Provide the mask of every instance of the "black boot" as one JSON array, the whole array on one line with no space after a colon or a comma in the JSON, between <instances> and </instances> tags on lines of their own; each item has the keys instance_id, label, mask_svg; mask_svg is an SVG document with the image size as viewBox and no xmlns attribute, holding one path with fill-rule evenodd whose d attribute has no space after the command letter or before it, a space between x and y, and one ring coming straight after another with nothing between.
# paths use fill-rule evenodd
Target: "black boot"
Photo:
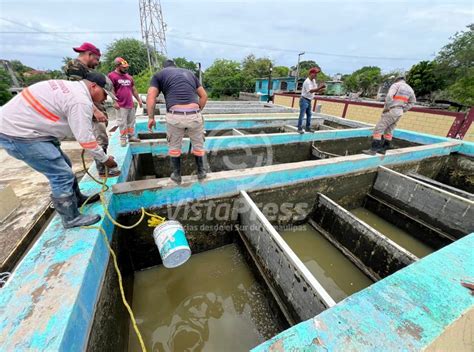
<instances>
[{"instance_id":1,"label":"black boot","mask_svg":"<svg viewBox=\"0 0 474 352\"><path fill-rule=\"evenodd\" d=\"M195 159L197 167L197 176L199 180L206 178L206 170L205 172L203 157L201 156L195 156Z\"/></svg>"},{"instance_id":2,"label":"black boot","mask_svg":"<svg viewBox=\"0 0 474 352\"><path fill-rule=\"evenodd\" d=\"M73 188L77 201L77 206L80 208L89 197L81 193L78 183L77 179L74 180ZM92 195L88 202L88 204L96 202L100 199L100 197L99 193L95 193L97 194Z\"/></svg>"},{"instance_id":3,"label":"black boot","mask_svg":"<svg viewBox=\"0 0 474 352\"><path fill-rule=\"evenodd\" d=\"M51 197L54 206L59 215L61 216L63 225L66 229L74 227L85 226L91 225L97 223L100 219L100 215L84 215L80 214L77 206L77 202L76 195L72 194L73 195L58 197Z\"/></svg>"},{"instance_id":4,"label":"black boot","mask_svg":"<svg viewBox=\"0 0 474 352\"><path fill-rule=\"evenodd\" d=\"M379 152L379 153L384 154L385 154L387 150L391 149L391 140L388 140L384 139L383 142L382 148Z\"/></svg>"},{"instance_id":5,"label":"black boot","mask_svg":"<svg viewBox=\"0 0 474 352\"><path fill-rule=\"evenodd\" d=\"M363 150L362 153L370 155L374 155L382 150L383 150L383 141L381 140L373 139L372 141L371 148L368 150Z\"/></svg>"},{"instance_id":6,"label":"black boot","mask_svg":"<svg viewBox=\"0 0 474 352\"><path fill-rule=\"evenodd\" d=\"M179 157L171 157L170 159L171 161L172 173L170 177L172 180L178 184L180 184L182 180L181 175L181 158Z\"/></svg>"}]
</instances>

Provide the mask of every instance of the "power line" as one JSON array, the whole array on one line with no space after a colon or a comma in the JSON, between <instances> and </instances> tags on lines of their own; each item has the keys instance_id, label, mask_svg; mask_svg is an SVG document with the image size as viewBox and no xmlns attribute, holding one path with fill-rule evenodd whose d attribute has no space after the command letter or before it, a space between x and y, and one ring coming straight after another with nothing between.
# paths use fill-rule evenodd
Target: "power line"
<instances>
[{"instance_id":1,"label":"power line","mask_svg":"<svg viewBox=\"0 0 474 352\"><path fill-rule=\"evenodd\" d=\"M263 47L265 46L246 44L233 42L213 40L192 37L167 34L167 37L183 40L212 44L255 49L270 51L297 53L301 51L300 49L294 49L271 47ZM378 60L399 61L419 61L425 58L411 58L395 57L373 56L356 55L311 51L305 50L306 53L315 55L346 58ZM13 31L0 31L0 34L39 34L43 33L60 34L132 34L130 33L136 34L141 32L139 31L68 31L48 32L42 31L41 33Z\"/></svg>"}]
</instances>

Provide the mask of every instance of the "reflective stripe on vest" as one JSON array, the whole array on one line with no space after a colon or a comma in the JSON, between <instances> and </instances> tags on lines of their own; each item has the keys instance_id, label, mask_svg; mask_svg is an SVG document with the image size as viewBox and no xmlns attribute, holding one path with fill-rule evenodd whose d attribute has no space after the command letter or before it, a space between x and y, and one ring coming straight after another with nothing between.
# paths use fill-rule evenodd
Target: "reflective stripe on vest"
<instances>
[{"instance_id":1,"label":"reflective stripe on vest","mask_svg":"<svg viewBox=\"0 0 474 352\"><path fill-rule=\"evenodd\" d=\"M404 96L399 96L397 95L393 97L393 100L398 100L406 102L410 101L409 100L409 98Z\"/></svg>"},{"instance_id":2,"label":"reflective stripe on vest","mask_svg":"<svg viewBox=\"0 0 474 352\"><path fill-rule=\"evenodd\" d=\"M28 88L25 88L22 92L21 94L22 96L34 110L44 117L54 122L57 122L61 118L51 112L38 101L31 93Z\"/></svg>"}]
</instances>

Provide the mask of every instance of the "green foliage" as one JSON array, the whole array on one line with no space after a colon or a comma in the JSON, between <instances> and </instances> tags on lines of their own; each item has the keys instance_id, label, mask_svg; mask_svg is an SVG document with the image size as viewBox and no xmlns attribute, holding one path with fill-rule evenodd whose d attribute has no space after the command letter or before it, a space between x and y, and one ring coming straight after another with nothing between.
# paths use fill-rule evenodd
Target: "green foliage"
<instances>
[{"instance_id":1,"label":"green foliage","mask_svg":"<svg viewBox=\"0 0 474 352\"><path fill-rule=\"evenodd\" d=\"M216 59L212 65L205 71L204 78L204 86L208 89L210 97L219 97L223 95L230 96L238 96L239 93L244 82L240 63L236 61L223 59Z\"/></svg>"},{"instance_id":2,"label":"green foliage","mask_svg":"<svg viewBox=\"0 0 474 352\"><path fill-rule=\"evenodd\" d=\"M276 77L288 77L290 69L288 67L284 66L275 66L273 69L273 76Z\"/></svg>"},{"instance_id":3,"label":"green foliage","mask_svg":"<svg viewBox=\"0 0 474 352\"><path fill-rule=\"evenodd\" d=\"M12 60L11 59L10 64L13 70L14 71L20 75L21 75L26 72L33 70L32 68L25 65L20 61L18 60Z\"/></svg>"},{"instance_id":4,"label":"green foliage","mask_svg":"<svg viewBox=\"0 0 474 352\"><path fill-rule=\"evenodd\" d=\"M381 71L380 67L370 66L365 66L358 70L357 70L347 77L345 78L344 83L345 90L354 92L361 91L363 96L374 96L377 92L378 87L382 80Z\"/></svg>"},{"instance_id":5,"label":"green foliage","mask_svg":"<svg viewBox=\"0 0 474 352\"><path fill-rule=\"evenodd\" d=\"M331 79L331 77L330 77L324 73L319 65L313 60L305 60L300 62L299 69L298 77L300 78L304 78L308 77L309 73L309 70L314 67L316 67L320 69L321 70L318 74L316 80L319 82L327 81ZM296 70L296 66L292 66L292 70Z\"/></svg>"},{"instance_id":6,"label":"green foliage","mask_svg":"<svg viewBox=\"0 0 474 352\"><path fill-rule=\"evenodd\" d=\"M174 63L175 61L176 66L182 68L187 69L191 71L197 75L198 73L197 63L196 63L192 61L188 61L186 58L182 57L176 57L178 58L173 58Z\"/></svg>"},{"instance_id":7,"label":"green foliage","mask_svg":"<svg viewBox=\"0 0 474 352\"><path fill-rule=\"evenodd\" d=\"M137 90L140 94L146 94L150 85L150 81L153 75L153 74L148 68L137 75L133 76L134 80L135 86Z\"/></svg>"},{"instance_id":8,"label":"green foliage","mask_svg":"<svg viewBox=\"0 0 474 352\"><path fill-rule=\"evenodd\" d=\"M474 23L467 26L468 30L456 33L451 39L451 42L444 46L438 54L435 60L437 68L437 75L443 90L439 93L439 96L454 100L466 105L470 106L474 105L473 78L474 46Z\"/></svg>"},{"instance_id":9,"label":"green foliage","mask_svg":"<svg viewBox=\"0 0 474 352\"><path fill-rule=\"evenodd\" d=\"M0 68L0 105L3 105L11 99L12 95L8 90L10 87L11 83L11 79L8 73L2 68Z\"/></svg>"},{"instance_id":10,"label":"green foliage","mask_svg":"<svg viewBox=\"0 0 474 352\"><path fill-rule=\"evenodd\" d=\"M129 73L132 75L136 75L148 68L148 59L146 46L142 41L131 38L117 39L109 45L104 55L104 58L98 70L103 73L107 73L115 70L115 66L113 62L116 57L122 57L130 64Z\"/></svg>"},{"instance_id":11,"label":"green foliage","mask_svg":"<svg viewBox=\"0 0 474 352\"><path fill-rule=\"evenodd\" d=\"M427 96L441 87L441 83L436 74L437 66L435 62L431 61L421 61L420 63L413 65L407 75L407 82L414 90L417 97L422 97Z\"/></svg>"},{"instance_id":12,"label":"green foliage","mask_svg":"<svg viewBox=\"0 0 474 352\"><path fill-rule=\"evenodd\" d=\"M29 86L39 82L51 79L51 75L48 73L38 73L40 74L36 74L29 76L25 76L23 77L24 83L27 86Z\"/></svg>"}]
</instances>

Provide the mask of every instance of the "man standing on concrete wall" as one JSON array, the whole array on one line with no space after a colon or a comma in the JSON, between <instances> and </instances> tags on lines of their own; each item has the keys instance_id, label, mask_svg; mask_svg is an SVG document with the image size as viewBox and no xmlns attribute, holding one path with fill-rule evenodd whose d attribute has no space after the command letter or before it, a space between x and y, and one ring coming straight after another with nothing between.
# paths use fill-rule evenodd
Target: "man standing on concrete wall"
<instances>
[{"instance_id":1,"label":"man standing on concrete wall","mask_svg":"<svg viewBox=\"0 0 474 352\"><path fill-rule=\"evenodd\" d=\"M37 171L43 174L49 181L52 193L51 198L55 208L61 217L65 228L92 225L100 220L100 215L81 215L78 209L88 197L81 193L69 157L61 150L59 140L68 137L74 136L78 143L93 156L96 161L110 168L118 167L113 157L106 155L104 151L98 144L92 131L93 103L102 103L108 94L114 99L112 83L104 74L92 72L85 75L85 80L74 82L63 80L50 80L40 82L26 88L12 99L0 109L0 147L4 148L9 155L24 162ZM95 194L89 201L99 201L99 195Z\"/></svg>"},{"instance_id":2,"label":"man standing on concrete wall","mask_svg":"<svg viewBox=\"0 0 474 352\"><path fill-rule=\"evenodd\" d=\"M396 127L396 125L404 113L411 109L416 101L416 98L413 90L405 81L405 77L398 77L391 86L387 94L383 111L380 119L374 128L372 144L370 150L364 150L363 153L371 155L378 153L384 154L390 147L393 136L393 132Z\"/></svg>"},{"instance_id":3,"label":"man standing on concrete wall","mask_svg":"<svg viewBox=\"0 0 474 352\"><path fill-rule=\"evenodd\" d=\"M170 157L173 171L170 178L177 183L181 183L181 145L186 129L192 144L192 153L194 154L197 167L197 176L200 181L207 176L204 167L203 156L205 155L204 146L204 122L201 113L205 106L207 101L207 94L197 78L191 71L181 68L177 68L172 60L167 60L164 64L164 68L153 76L150 85L147 96L148 126L149 130L155 127L156 123L154 116L156 98L161 91L165 95L167 113L166 118L167 127L168 153Z\"/></svg>"},{"instance_id":4,"label":"man standing on concrete wall","mask_svg":"<svg viewBox=\"0 0 474 352\"><path fill-rule=\"evenodd\" d=\"M75 59L68 62L64 68L68 80L75 81L85 79L87 73L95 69L99 64L101 53L99 49L93 44L85 42L81 46L73 48L74 51L78 53L78 57ZM93 132L99 145L100 145L106 154L109 142L106 128L108 119L104 107L102 103L95 103L94 106L93 127ZM96 162L96 167L100 176L105 176L105 167L100 163ZM120 175L120 171L117 169L110 169L108 175L110 177L114 177Z\"/></svg>"},{"instance_id":5,"label":"man standing on concrete wall","mask_svg":"<svg viewBox=\"0 0 474 352\"><path fill-rule=\"evenodd\" d=\"M118 56L114 61L116 69L108 74L109 77L113 84L117 100L114 104L114 108L117 109L117 120L120 132L120 136L121 146L124 147L127 145L127 135L129 142L141 142L135 135L135 121L136 119L134 105L132 96L136 99L140 108L143 106L137 90L134 85L134 81L131 75L127 74L129 66L128 61Z\"/></svg>"},{"instance_id":6,"label":"man standing on concrete wall","mask_svg":"<svg viewBox=\"0 0 474 352\"><path fill-rule=\"evenodd\" d=\"M301 94L300 101L299 100L300 112L298 122L298 131L301 135L304 133L302 125L305 114L306 114L306 128L305 128L307 132L314 132L311 128L312 106L312 102L316 93L322 92L325 88L324 84L318 87L316 80L317 75L320 71L319 67L314 67L309 70L309 74L308 78L304 81Z\"/></svg>"}]
</instances>

